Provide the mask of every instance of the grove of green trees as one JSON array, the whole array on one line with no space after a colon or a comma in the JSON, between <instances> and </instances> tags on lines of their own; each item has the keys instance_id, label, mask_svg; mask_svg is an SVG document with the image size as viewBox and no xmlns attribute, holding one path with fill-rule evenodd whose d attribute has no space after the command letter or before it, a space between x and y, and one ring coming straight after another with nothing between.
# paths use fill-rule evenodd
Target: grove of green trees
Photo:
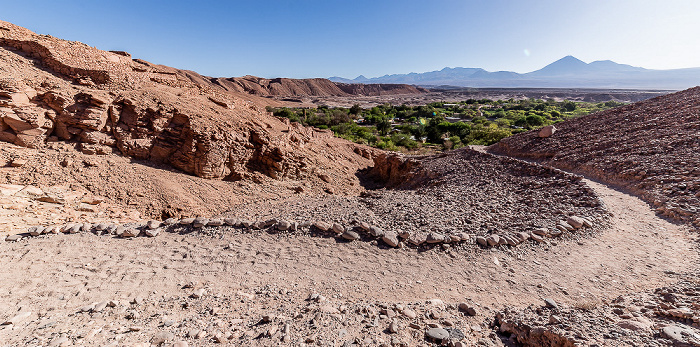
<instances>
[{"instance_id":1,"label":"grove of green trees","mask_svg":"<svg viewBox=\"0 0 700 347\"><path fill-rule=\"evenodd\" d=\"M444 149L458 148L467 145L489 145L514 134L556 123L572 117L576 117L623 105L623 103L612 101L597 103L532 99L514 100L469 99L458 103L436 102L421 106L393 105L385 104L366 109L356 105L350 108L331 108L323 106L315 108L267 108L274 116L287 118L292 121L323 129L331 129L338 137L388 150L410 150L425 146Z\"/></svg>"}]
</instances>

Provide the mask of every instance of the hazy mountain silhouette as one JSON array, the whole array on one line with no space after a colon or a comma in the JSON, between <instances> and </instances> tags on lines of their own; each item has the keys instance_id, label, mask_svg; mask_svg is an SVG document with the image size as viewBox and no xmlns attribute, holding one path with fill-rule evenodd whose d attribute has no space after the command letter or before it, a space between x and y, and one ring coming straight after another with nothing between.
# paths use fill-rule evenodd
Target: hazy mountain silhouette
<instances>
[{"instance_id":1,"label":"hazy mountain silhouette","mask_svg":"<svg viewBox=\"0 0 700 347\"><path fill-rule=\"evenodd\" d=\"M575 88L620 88L643 89L674 89L678 90L700 85L700 68L696 68L665 70L655 70L621 64L608 60L595 61L590 63L586 63L572 56L566 56L538 70L522 74L509 71L490 72L480 68L445 68L441 70L422 73L396 74L372 78L360 76L354 79L331 77L332 81L347 83L387 83L414 84L422 86L443 86L448 85L466 87L516 87L521 88L532 87Z\"/></svg>"}]
</instances>

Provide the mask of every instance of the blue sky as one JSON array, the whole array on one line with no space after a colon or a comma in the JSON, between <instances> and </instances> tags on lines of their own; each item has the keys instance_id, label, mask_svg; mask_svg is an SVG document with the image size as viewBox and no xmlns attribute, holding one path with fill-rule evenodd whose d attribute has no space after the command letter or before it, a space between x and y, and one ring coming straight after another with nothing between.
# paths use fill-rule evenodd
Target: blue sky
<instances>
[{"instance_id":1,"label":"blue sky","mask_svg":"<svg viewBox=\"0 0 700 347\"><path fill-rule=\"evenodd\" d=\"M507 70L519 72L533 71L566 55L572 55L587 62L608 59L635 66L662 69L700 66L700 0L645 1L641 0L512 1L486 0L351 0L148 1L64 0L60 1L0 0L0 19L26 27L38 33L81 42L106 50L125 50L137 58L213 76L240 76L248 74L266 77L291 77L295 78L339 76L353 78L360 74L370 78L386 74L430 71L450 67L481 67L490 71Z\"/></svg>"}]
</instances>

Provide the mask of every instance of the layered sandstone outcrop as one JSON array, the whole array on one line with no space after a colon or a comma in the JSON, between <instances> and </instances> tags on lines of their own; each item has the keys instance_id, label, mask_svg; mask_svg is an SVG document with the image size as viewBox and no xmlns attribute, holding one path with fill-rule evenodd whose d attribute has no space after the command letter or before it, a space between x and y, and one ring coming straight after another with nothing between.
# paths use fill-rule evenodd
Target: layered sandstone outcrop
<instances>
[{"instance_id":1,"label":"layered sandstone outcrop","mask_svg":"<svg viewBox=\"0 0 700 347\"><path fill-rule=\"evenodd\" d=\"M167 67L132 58L126 52L106 52L84 44L57 39L47 35L39 35L10 23L0 21L0 140L25 147L40 148L49 142L62 141L75 144L77 149L87 154L103 154L118 153L135 159L168 164L182 171L205 178L239 180L261 174L274 179L318 179L319 172L352 178L357 170L370 165L374 150L334 138L330 131L319 131L270 116L263 110L268 101L235 91L218 87L196 73Z\"/></svg>"}]
</instances>

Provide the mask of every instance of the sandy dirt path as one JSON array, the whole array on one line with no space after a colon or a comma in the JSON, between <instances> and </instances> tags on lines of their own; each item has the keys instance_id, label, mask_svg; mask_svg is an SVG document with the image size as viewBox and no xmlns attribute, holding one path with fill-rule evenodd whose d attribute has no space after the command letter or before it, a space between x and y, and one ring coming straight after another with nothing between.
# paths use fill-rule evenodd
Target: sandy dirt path
<instances>
[{"instance_id":1,"label":"sandy dirt path","mask_svg":"<svg viewBox=\"0 0 700 347\"><path fill-rule=\"evenodd\" d=\"M674 280L676 274L698 266L696 236L682 227L658 218L647 204L637 198L591 181L587 181L612 211L612 228L591 238L562 240L549 245L527 246L531 249L522 255L496 250L477 250L473 253L450 255L435 250L419 253L414 250L382 249L365 242L344 243L330 238L316 238L299 235L273 235L265 233L225 234L221 239L195 234L166 234L156 238L139 238L127 240L89 234L61 235L34 238L23 242L0 244L0 321L22 311L31 311L32 315L25 322L0 328L0 339L13 343L27 342L34 335L51 335L51 331L85 322L75 312L82 306L105 300L127 301L135 297L164 297L183 294L182 286L187 283L204 283L211 293L255 292L256 288L270 287L282 289L290 302L303 302L310 293L321 293L335 300L349 303L369 300L388 303L406 303L438 298L448 303L470 301L483 307L481 319L504 306L521 306L540 302L546 296L566 304L589 305L627 293L661 286ZM38 323L47 316L60 317L61 322L54 327L38 330ZM250 310L264 310L264 303Z\"/></svg>"}]
</instances>

